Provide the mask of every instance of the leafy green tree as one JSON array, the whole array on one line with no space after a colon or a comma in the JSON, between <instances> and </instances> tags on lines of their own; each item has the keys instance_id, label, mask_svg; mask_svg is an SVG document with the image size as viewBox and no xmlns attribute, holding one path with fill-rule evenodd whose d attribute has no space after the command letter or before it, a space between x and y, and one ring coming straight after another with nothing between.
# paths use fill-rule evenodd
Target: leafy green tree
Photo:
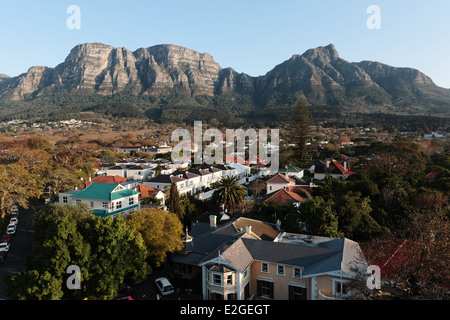
<instances>
[{"instance_id":1,"label":"leafy green tree","mask_svg":"<svg viewBox=\"0 0 450 320\"><path fill-rule=\"evenodd\" d=\"M109 149L102 149L100 153L100 160L104 163L112 165L115 164L117 158L115 154Z\"/></svg>"},{"instance_id":2,"label":"leafy green tree","mask_svg":"<svg viewBox=\"0 0 450 320\"><path fill-rule=\"evenodd\" d=\"M213 201L217 204L223 204L228 213L232 214L234 208L242 204L245 198L246 194L245 187L239 184L237 178L233 177L225 177L220 180L217 184L215 188L216 190L213 194Z\"/></svg>"},{"instance_id":3,"label":"leafy green tree","mask_svg":"<svg viewBox=\"0 0 450 320\"><path fill-rule=\"evenodd\" d=\"M181 238L183 234L183 226L177 216L173 213L158 209L143 209L134 212L128 216L126 220L127 224L134 227L136 231L142 235L143 241L147 250L148 258L154 265L159 266L166 260L167 253L174 252L182 248L182 243Z\"/></svg>"},{"instance_id":4,"label":"leafy green tree","mask_svg":"<svg viewBox=\"0 0 450 320\"><path fill-rule=\"evenodd\" d=\"M90 299L108 300L117 294L118 286L127 278L134 282L139 281L145 278L147 271L147 267L145 263L146 249L142 237L140 233L136 233L134 228L126 223L120 216L113 219L93 216L90 216L81 220L78 227L80 233L91 248L88 269L89 274L87 281L83 284L86 288L86 296Z\"/></svg>"},{"instance_id":5,"label":"leafy green tree","mask_svg":"<svg viewBox=\"0 0 450 320\"><path fill-rule=\"evenodd\" d=\"M35 270L31 270L27 272L20 271L15 274L11 275L5 277L4 290L8 295L9 299L16 300L59 300L63 297L62 284L62 279L53 275L46 271L42 272Z\"/></svg>"},{"instance_id":6,"label":"leafy green tree","mask_svg":"<svg viewBox=\"0 0 450 320\"><path fill-rule=\"evenodd\" d=\"M27 171L24 166L17 163L11 163L13 164L0 165L0 218L3 219L7 213L11 210L13 205L16 204L25 208L28 208L28 202L30 198L36 198L40 196L41 191L37 176Z\"/></svg>"},{"instance_id":7,"label":"leafy green tree","mask_svg":"<svg viewBox=\"0 0 450 320\"><path fill-rule=\"evenodd\" d=\"M142 236L137 232L120 217L112 219L99 217L91 215L86 207L65 205L51 205L38 212L33 221L36 255L27 259L25 272L18 273L7 279L6 293L8 297L26 299L76 299L107 300L116 295L120 285L126 277L132 281L138 281L146 278L147 266L145 262L146 250ZM79 266L81 273L81 290L71 290L66 285L66 268L71 265Z\"/></svg>"},{"instance_id":8,"label":"leafy green tree","mask_svg":"<svg viewBox=\"0 0 450 320\"><path fill-rule=\"evenodd\" d=\"M302 218L306 226L307 230L311 233L316 235L323 236L338 238L343 236L343 233L339 231L338 217L335 211L333 210L331 201L326 201L322 196L317 196L312 200L302 204L301 213Z\"/></svg>"}]
</instances>

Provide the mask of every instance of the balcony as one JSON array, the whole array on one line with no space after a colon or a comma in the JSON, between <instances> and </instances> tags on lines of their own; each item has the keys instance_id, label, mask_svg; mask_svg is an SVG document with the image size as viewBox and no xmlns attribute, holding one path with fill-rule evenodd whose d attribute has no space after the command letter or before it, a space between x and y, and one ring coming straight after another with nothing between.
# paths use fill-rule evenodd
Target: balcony
<instances>
[{"instance_id":1,"label":"balcony","mask_svg":"<svg viewBox=\"0 0 450 320\"><path fill-rule=\"evenodd\" d=\"M346 300L348 299L348 295L344 294L336 294L334 295L328 292L325 292L321 290L319 290L319 300Z\"/></svg>"}]
</instances>

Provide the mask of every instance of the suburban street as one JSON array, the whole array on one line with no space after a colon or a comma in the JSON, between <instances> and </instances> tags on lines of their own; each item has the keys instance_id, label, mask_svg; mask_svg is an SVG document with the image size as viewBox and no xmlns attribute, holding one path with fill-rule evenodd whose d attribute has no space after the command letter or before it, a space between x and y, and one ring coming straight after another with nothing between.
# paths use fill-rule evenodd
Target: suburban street
<instances>
[{"instance_id":1,"label":"suburban street","mask_svg":"<svg viewBox=\"0 0 450 320\"><path fill-rule=\"evenodd\" d=\"M24 271L26 257L32 253L32 216L34 211L31 205L29 209L19 208L19 220L17 230L13 238L6 260L0 263L0 299L7 299L7 297L3 290L4 277L15 273L20 270Z\"/></svg>"}]
</instances>

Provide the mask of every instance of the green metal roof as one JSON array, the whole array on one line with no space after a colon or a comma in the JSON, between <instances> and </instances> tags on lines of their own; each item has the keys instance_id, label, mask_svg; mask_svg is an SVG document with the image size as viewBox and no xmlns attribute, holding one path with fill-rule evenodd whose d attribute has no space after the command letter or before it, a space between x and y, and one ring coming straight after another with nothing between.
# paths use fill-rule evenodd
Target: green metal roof
<instances>
[{"instance_id":1,"label":"green metal roof","mask_svg":"<svg viewBox=\"0 0 450 320\"><path fill-rule=\"evenodd\" d=\"M106 201L112 201L126 197L134 195L139 194L139 192L134 190L126 189L118 191L113 192L114 190L119 184L95 183L91 183L88 187L81 191L69 197L84 199Z\"/></svg>"},{"instance_id":2,"label":"green metal roof","mask_svg":"<svg viewBox=\"0 0 450 320\"><path fill-rule=\"evenodd\" d=\"M290 164L284 167L279 169L279 172L301 172L303 169L300 168Z\"/></svg>"},{"instance_id":3,"label":"green metal roof","mask_svg":"<svg viewBox=\"0 0 450 320\"><path fill-rule=\"evenodd\" d=\"M108 212L107 210L99 209L94 209L93 212L94 215L102 217L108 217L122 212L128 210L137 208L139 205L137 204L132 206L131 206L120 209L109 213Z\"/></svg>"}]
</instances>

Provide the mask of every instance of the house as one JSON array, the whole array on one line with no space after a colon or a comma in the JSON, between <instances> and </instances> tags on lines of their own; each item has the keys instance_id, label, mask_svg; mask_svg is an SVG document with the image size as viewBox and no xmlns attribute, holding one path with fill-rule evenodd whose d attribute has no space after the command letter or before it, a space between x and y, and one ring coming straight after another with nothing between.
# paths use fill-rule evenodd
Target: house
<instances>
[{"instance_id":1,"label":"house","mask_svg":"<svg viewBox=\"0 0 450 320\"><path fill-rule=\"evenodd\" d=\"M143 180L150 176L152 172L152 168L145 164L137 163L132 166L126 168L126 175L128 178L132 178L135 180Z\"/></svg>"},{"instance_id":2,"label":"house","mask_svg":"<svg viewBox=\"0 0 450 320\"><path fill-rule=\"evenodd\" d=\"M105 175L107 176L98 176L95 178L91 180L90 180L86 183L86 187L90 185L92 183L101 183L116 184L120 184L125 182L130 181L130 179L120 176L116 175L112 176Z\"/></svg>"},{"instance_id":3,"label":"house","mask_svg":"<svg viewBox=\"0 0 450 320\"><path fill-rule=\"evenodd\" d=\"M293 206L298 207L304 202L307 201L307 200L298 194L289 190L290 189L285 189L283 188L268 194L264 195L262 202L262 203L267 202L265 203L272 201L277 203L281 206L286 207L293 205Z\"/></svg>"},{"instance_id":4,"label":"house","mask_svg":"<svg viewBox=\"0 0 450 320\"><path fill-rule=\"evenodd\" d=\"M284 175L280 173L277 173L277 174L270 178L266 183L266 187L267 191L266 193L272 193L276 191L281 189L285 189L295 185L295 180Z\"/></svg>"},{"instance_id":5,"label":"house","mask_svg":"<svg viewBox=\"0 0 450 320\"><path fill-rule=\"evenodd\" d=\"M194 276L201 273L203 300L318 300L344 298L350 293L344 284L356 276L352 267L359 267L363 270L367 270L367 265L361 262L361 252L358 243L345 238L338 239L298 234L286 233L279 230L280 225L272 225L264 222L246 218L239 218L218 226L215 215L210 215L210 223L198 222L184 238L184 246L182 250L171 255L171 259L181 276Z\"/></svg>"},{"instance_id":6,"label":"house","mask_svg":"<svg viewBox=\"0 0 450 320\"><path fill-rule=\"evenodd\" d=\"M145 198L149 197L155 200L158 200L160 205L165 205L165 194L163 191L141 184L131 189L140 193L139 196L139 202L140 202Z\"/></svg>"},{"instance_id":7,"label":"house","mask_svg":"<svg viewBox=\"0 0 450 320\"><path fill-rule=\"evenodd\" d=\"M347 162L343 160L343 166L336 160L332 159L328 159L324 161L317 161L314 165L313 172L314 170L314 179L319 180L323 180L327 177L335 178L345 180L351 175L355 174L357 172L347 170Z\"/></svg>"},{"instance_id":8,"label":"house","mask_svg":"<svg viewBox=\"0 0 450 320\"><path fill-rule=\"evenodd\" d=\"M106 175L109 176L117 176L126 177L126 171L127 165L125 164L117 164L114 166L110 167L106 169Z\"/></svg>"},{"instance_id":9,"label":"house","mask_svg":"<svg viewBox=\"0 0 450 320\"><path fill-rule=\"evenodd\" d=\"M68 204L75 205L79 203L83 203L89 206L93 211L94 215L105 217L113 217L119 214L121 215L125 215L139 209L139 192L134 190L130 190L119 184L99 183L93 182L83 190L76 190L65 192L59 194L59 202L62 204Z\"/></svg>"},{"instance_id":10,"label":"house","mask_svg":"<svg viewBox=\"0 0 450 320\"><path fill-rule=\"evenodd\" d=\"M288 177L294 177L292 178L302 179L304 174L304 173L303 169L299 168L290 164L284 167L279 169L278 172L283 174Z\"/></svg>"},{"instance_id":11,"label":"house","mask_svg":"<svg viewBox=\"0 0 450 320\"><path fill-rule=\"evenodd\" d=\"M176 183L180 195L182 195L180 191L185 187L186 183L186 179L184 178L175 176L171 174L161 174L149 179L148 179L143 182L144 185L163 191L170 187L172 183Z\"/></svg>"}]
</instances>

